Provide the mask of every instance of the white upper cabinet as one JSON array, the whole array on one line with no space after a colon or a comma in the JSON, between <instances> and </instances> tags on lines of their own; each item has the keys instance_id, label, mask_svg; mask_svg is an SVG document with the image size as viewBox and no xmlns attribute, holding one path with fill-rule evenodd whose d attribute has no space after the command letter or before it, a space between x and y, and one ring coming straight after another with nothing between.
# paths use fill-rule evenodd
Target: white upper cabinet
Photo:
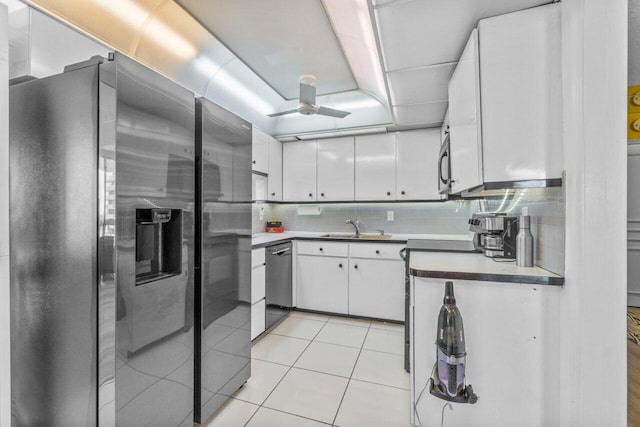
<instances>
[{"instance_id":1,"label":"white upper cabinet","mask_svg":"<svg viewBox=\"0 0 640 427\"><path fill-rule=\"evenodd\" d=\"M317 201L350 201L354 200L354 137L347 137L345 138L338 138L318 140L317 145Z\"/></svg>"},{"instance_id":2,"label":"white upper cabinet","mask_svg":"<svg viewBox=\"0 0 640 427\"><path fill-rule=\"evenodd\" d=\"M252 129L252 170L266 174L269 173L269 140L270 136L253 126Z\"/></svg>"},{"instance_id":3,"label":"white upper cabinet","mask_svg":"<svg viewBox=\"0 0 640 427\"><path fill-rule=\"evenodd\" d=\"M441 127L441 141L444 142L445 138L449 131L449 113L448 108L447 110L444 117L442 126Z\"/></svg>"},{"instance_id":4,"label":"white upper cabinet","mask_svg":"<svg viewBox=\"0 0 640 427\"><path fill-rule=\"evenodd\" d=\"M282 201L283 197L282 190L283 183L282 172L282 143L274 138L269 136L268 147L269 168L268 177L268 188L267 199L271 201Z\"/></svg>"},{"instance_id":5,"label":"white upper cabinet","mask_svg":"<svg viewBox=\"0 0 640 427\"><path fill-rule=\"evenodd\" d=\"M396 137L394 132L386 134L355 136L355 200L396 200Z\"/></svg>"},{"instance_id":6,"label":"white upper cabinet","mask_svg":"<svg viewBox=\"0 0 640 427\"><path fill-rule=\"evenodd\" d=\"M467 43L448 85L449 107L450 145L451 167L450 171L452 182L451 193L455 194L481 185L483 181L482 158L482 140L479 69L478 42L478 30L474 29ZM437 160L433 163L437 164ZM437 178L433 179L437 182Z\"/></svg>"},{"instance_id":7,"label":"white upper cabinet","mask_svg":"<svg viewBox=\"0 0 640 427\"><path fill-rule=\"evenodd\" d=\"M293 142L283 144L283 201L316 201L317 175L317 145L316 141L306 141L304 142Z\"/></svg>"},{"instance_id":8,"label":"white upper cabinet","mask_svg":"<svg viewBox=\"0 0 640 427\"><path fill-rule=\"evenodd\" d=\"M437 166L441 142L441 133L439 128L401 132L397 133L396 194L396 200L441 200L438 187Z\"/></svg>"},{"instance_id":9,"label":"white upper cabinet","mask_svg":"<svg viewBox=\"0 0 640 427\"><path fill-rule=\"evenodd\" d=\"M560 7L557 3L481 20L479 24L481 93L482 97L482 125L484 182L492 182L561 178L563 167L562 130L561 125L562 113ZM457 138L452 134L452 147Z\"/></svg>"}]
</instances>

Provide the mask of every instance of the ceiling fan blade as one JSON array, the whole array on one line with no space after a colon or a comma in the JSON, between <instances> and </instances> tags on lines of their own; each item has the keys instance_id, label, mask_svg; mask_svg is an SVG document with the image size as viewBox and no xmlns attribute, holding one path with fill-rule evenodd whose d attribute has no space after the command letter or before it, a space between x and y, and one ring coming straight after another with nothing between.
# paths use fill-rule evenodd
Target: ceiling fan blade
<instances>
[{"instance_id":1,"label":"ceiling fan blade","mask_svg":"<svg viewBox=\"0 0 640 427\"><path fill-rule=\"evenodd\" d=\"M344 111L343 111L325 107L319 107L317 114L322 115L340 118L343 118L352 113Z\"/></svg>"},{"instance_id":2,"label":"ceiling fan blade","mask_svg":"<svg viewBox=\"0 0 640 427\"><path fill-rule=\"evenodd\" d=\"M299 111L296 109L292 109L294 110L288 110L286 111L269 114L268 117L276 117L294 113L296 113Z\"/></svg>"},{"instance_id":3,"label":"ceiling fan blade","mask_svg":"<svg viewBox=\"0 0 640 427\"><path fill-rule=\"evenodd\" d=\"M299 102L303 104L309 104L314 105L316 100L316 87L311 85L300 82L300 93Z\"/></svg>"}]
</instances>

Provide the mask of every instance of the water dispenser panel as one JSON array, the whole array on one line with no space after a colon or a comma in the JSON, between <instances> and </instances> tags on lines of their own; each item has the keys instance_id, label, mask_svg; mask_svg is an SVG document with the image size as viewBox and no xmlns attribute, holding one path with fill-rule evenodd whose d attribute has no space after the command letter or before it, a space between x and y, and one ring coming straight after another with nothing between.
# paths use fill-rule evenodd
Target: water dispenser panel
<instances>
[{"instance_id":1,"label":"water dispenser panel","mask_svg":"<svg viewBox=\"0 0 640 427\"><path fill-rule=\"evenodd\" d=\"M181 274L182 258L182 209L167 209L155 208L153 209L136 209L136 285L140 285Z\"/></svg>"}]
</instances>

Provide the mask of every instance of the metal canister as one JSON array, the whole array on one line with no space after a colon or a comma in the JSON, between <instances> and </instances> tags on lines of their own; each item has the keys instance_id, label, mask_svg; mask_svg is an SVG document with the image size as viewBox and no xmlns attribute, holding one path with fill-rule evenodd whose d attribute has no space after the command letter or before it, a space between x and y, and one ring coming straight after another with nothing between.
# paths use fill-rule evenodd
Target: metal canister
<instances>
[{"instance_id":1,"label":"metal canister","mask_svg":"<svg viewBox=\"0 0 640 427\"><path fill-rule=\"evenodd\" d=\"M519 231L516 240L516 265L524 267L533 267L533 237L530 230L530 216L526 215L521 215L519 218Z\"/></svg>"}]
</instances>

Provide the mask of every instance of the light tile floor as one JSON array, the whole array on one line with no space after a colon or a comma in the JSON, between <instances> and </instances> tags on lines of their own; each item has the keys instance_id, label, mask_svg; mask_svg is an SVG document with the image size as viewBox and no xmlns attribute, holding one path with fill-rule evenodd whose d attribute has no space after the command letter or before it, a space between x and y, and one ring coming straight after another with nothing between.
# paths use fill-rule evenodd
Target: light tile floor
<instances>
[{"instance_id":1,"label":"light tile floor","mask_svg":"<svg viewBox=\"0 0 640 427\"><path fill-rule=\"evenodd\" d=\"M315 314L294 311L282 322L254 343L252 349L252 375L245 386L236 392L211 420L207 427L299 427L337 426L342 427L410 427L410 375L403 370L403 327L399 325Z\"/></svg>"}]
</instances>

